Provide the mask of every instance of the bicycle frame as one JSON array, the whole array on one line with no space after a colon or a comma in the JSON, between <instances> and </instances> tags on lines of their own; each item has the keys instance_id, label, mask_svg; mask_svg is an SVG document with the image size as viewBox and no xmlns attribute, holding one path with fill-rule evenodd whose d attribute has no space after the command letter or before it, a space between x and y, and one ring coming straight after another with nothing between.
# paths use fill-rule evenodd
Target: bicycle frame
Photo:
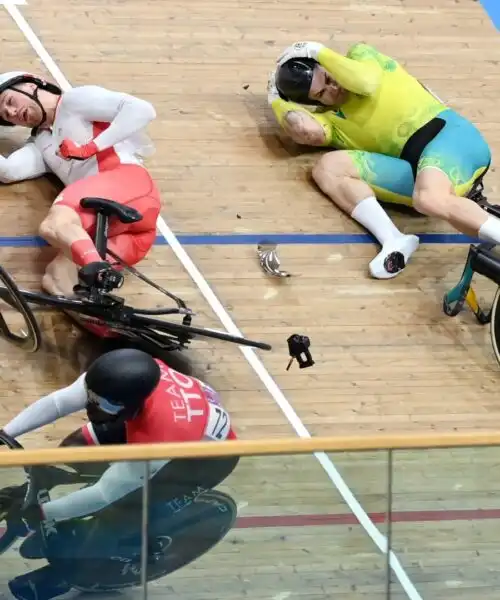
<instances>
[{"instance_id":1,"label":"bicycle frame","mask_svg":"<svg viewBox=\"0 0 500 600\"><path fill-rule=\"evenodd\" d=\"M0 266L0 280L5 287L0 287L0 298L21 313L28 327L28 335L20 336L11 332L0 312L0 334L16 345L31 352L36 352L41 344L41 332L32 310L30 304L57 309L67 313L74 313L103 323L127 338L146 342L161 350L170 351L185 349L192 339L198 336L225 341L269 351L273 348L268 344L251 340L212 329L191 326L193 311L187 307L183 300L152 282L134 268L124 264L119 257L107 249L108 215L98 211L94 243L104 261L109 253L127 270L148 283L172 299L176 304L176 308L148 309L137 309L126 304L123 298L113 295L106 290L93 287L76 291L81 297L69 298L42 293L20 290L4 268ZM175 314L183 316L181 324L151 317L154 316Z\"/></svg>"},{"instance_id":2,"label":"bicycle frame","mask_svg":"<svg viewBox=\"0 0 500 600\"><path fill-rule=\"evenodd\" d=\"M443 311L449 316L456 316L462 309L465 302L482 325L491 322L491 309L486 312L481 309L475 292L472 286L472 280L475 273L482 275L494 282L500 286L500 257L493 252L496 244L490 243L470 244L468 254L462 275L458 283L443 296ZM500 219L500 207L489 204L487 200L482 194L482 181L477 190L469 197L489 213Z\"/></svg>"},{"instance_id":3,"label":"bicycle frame","mask_svg":"<svg viewBox=\"0 0 500 600\"><path fill-rule=\"evenodd\" d=\"M491 310L484 312L479 305L477 297L472 285L472 280L475 273L481 274L500 285L500 259L494 255L491 251L496 245L486 243L485 244L471 245L469 251L464 269L461 277L459 281L450 291L446 293L443 299L443 311L449 316L456 316L462 309L465 303L467 304L481 324L486 324L490 322L491 316Z\"/></svg>"},{"instance_id":4,"label":"bicycle frame","mask_svg":"<svg viewBox=\"0 0 500 600\"><path fill-rule=\"evenodd\" d=\"M124 304L123 299L108 295L102 297L107 302L97 304L85 300L64 298L30 291L0 287L0 298L12 306L19 309L20 303L26 306L25 312L31 313L32 319L36 321L28 303L45 307L49 307L94 318L130 338L137 339L153 344L161 350L184 350L193 338L200 336L230 342L265 350L272 350L271 345L232 335L222 331L190 326L186 322L194 314L188 309L137 309ZM179 323L148 317L151 315L170 315L177 314L184 315L183 322ZM11 341L26 348L26 338L20 338L9 332ZM31 351L36 351L40 345L41 334L39 330L33 334L38 340ZM0 266L0 280L5 282L5 277L10 277L4 269ZM14 302L13 297L19 301Z\"/></svg>"},{"instance_id":5,"label":"bicycle frame","mask_svg":"<svg viewBox=\"0 0 500 600\"><path fill-rule=\"evenodd\" d=\"M475 273L482 275L500 286L500 258L492 251L496 245L491 243L470 244L464 269L459 282L448 292L443 297L443 312L451 317L456 316L462 309L466 302L479 322L484 325L491 321L491 309L485 312L481 309L472 284L472 279ZM500 219L500 206L490 204L484 193L484 187L483 180L485 172L474 184L467 197L488 213Z\"/></svg>"}]
</instances>

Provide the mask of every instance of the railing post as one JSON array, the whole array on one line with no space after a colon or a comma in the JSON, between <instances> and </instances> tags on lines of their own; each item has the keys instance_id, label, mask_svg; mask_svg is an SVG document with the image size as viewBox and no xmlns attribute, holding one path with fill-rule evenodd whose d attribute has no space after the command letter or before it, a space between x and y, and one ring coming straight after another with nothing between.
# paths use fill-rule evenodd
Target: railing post
<instances>
[{"instance_id":1,"label":"railing post","mask_svg":"<svg viewBox=\"0 0 500 600\"><path fill-rule=\"evenodd\" d=\"M393 450L389 449L388 452L387 471L387 502L386 515L387 521L386 538L387 542L386 553L386 599L390 600L391 596L391 579L392 581L391 572L392 538L392 509L393 487Z\"/></svg>"},{"instance_id":2,"label":"railing post","mask_svg":"<svg viewBox=\"0 0 500 600\"><path fill-rule=\"evenodd\" d=\"M141 536L141 578L142 596L143 600L147 600L148 594L148 580L147 576L148 560L148 535L149 513L149 494L150 462L146 461L144 464L145 472L142 493L142 513Z\"/></svg>"}]
</instances>

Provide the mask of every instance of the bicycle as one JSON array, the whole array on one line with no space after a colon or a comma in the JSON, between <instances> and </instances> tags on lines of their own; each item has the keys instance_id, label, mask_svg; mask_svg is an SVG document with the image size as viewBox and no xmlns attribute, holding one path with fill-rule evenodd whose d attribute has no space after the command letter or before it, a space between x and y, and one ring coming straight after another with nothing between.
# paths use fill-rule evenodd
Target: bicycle
<instances>
[{"instance_id":1,"label":"bicycle","mask_svg":"<svg viewBox=\"0 0 500 600\"><path fill-rule=\"evenodd\" d=\"M182 299L166 290L152 281L133 267L127 265L111 250L107 247L109 218L115 217L125 224L140 221L142 217L139 212L132 208L107 199L90 197L81 199L81 207L96 211L96 232L92 239L103 261L109 255L124 269L164 294L176 304L176 308L141 309L125 304L125 300L110 293L117 286L105 281L98 286L84 287L80 285L75 286L75 298L70 298L20 289L5 268L0 265L0 298L17 311L23 317L26 329L21 336L10 330L0 310L0 336L26 351L33 353L39 350L42 342L42 333L30 304L36 305L51 309L56 309L105 324L123 340L141 344L152 353L184 350L197 337L209 338L268 351L273 350L269 344L233 335L214 329L191 326L192 319L195 314ZM182 315L181 324L152 317L162 315Z\"/></svg>"},{"instance_id":2,"label":"bicycle","mask_svg":"<svg viewBox=\"0 0 500 600\"><path fill-rule=\"evenodd\" d=\"M500 255L495 253L496 244L490 243L474 243L470 245L463 272L459 282L443 296L443 310L445 314L452 317L458 315L466 303L481 325L490 324L490 333L493 349L496 359L500 364ZM476 273L481 275L492 281L499 286L496 291L490 310L482 310L472 284L472 279ZM500 219L500 206L491 204L483 194L484 186L481 177L474 185L468 197L479 205L487 212Z\"/></svg>"},{"instance_id":3,"label":"bicycle","mask_svg":"<svg viewBox=\"0 0 500 600\"><path fill-rule=\"evenodd\" d=\"M29 572L19 574L9 581L9 588L16 597L23 597L23 590L37 590L37 597L46 600L73 590L93 593L115 591L141 585L142 553L141 530L132 535L119 528L111 528L104 517L96 515L84 520L74 519L56 524L43 521L30 532L20 516L23 508L34 502L38 503L50 500L50 493L58 485L79 484L92 485L98 477L84 475L54 466L24 467L26 482L19 486L11 486L0 490L0 520L5 522L0 539L0 556L24 538L16 552L23 559L44 559L48 564ZM145 578L148 582L160 579L198 559L222 541L233 526L237 516L236 502L227 494L216 490L203 490L197 495L183 496L182 502L173 500L153 503L149 508L146 572ZM0 431L0 445L10 449L23 449L20 443Z\"/></svg>"}]
</instances>

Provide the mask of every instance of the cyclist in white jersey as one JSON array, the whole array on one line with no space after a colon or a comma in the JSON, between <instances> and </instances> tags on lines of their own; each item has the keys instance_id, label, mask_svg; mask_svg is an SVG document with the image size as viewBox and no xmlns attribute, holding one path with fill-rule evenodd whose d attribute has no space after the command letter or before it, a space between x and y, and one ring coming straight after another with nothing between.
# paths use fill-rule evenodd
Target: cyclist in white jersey
<instances>
[{"instance_id":1,"label":"cyclist in white jersey","mask_svg":"<svg viewBox=\"0 0 500 600\"><path fill-rule=\"evenodd\" d=\"M29 73L17 71L0 75L0 126L19 126L31 129L31 135L23 146L6 157L0 157L0 182L10 183L36 178L48 173L54 173L66 187L56 199L40 226L39 233L50 245L60 249L58 255L47 267L42 283L43 288L51 294L71 296L78 280L85 285L94 285L112 271L109 261L103 261L90 237L95 228L95 212L80 207L80 200L85 197L100 197L131 206L143 215L142 221L126 225L112 217L108 233L110 249L129 265L134 265L147 255L156 238L156 223L161 205L159 190L143 164L143 159L153 151L153 145L143 130L156 116L154 107L148 102L127 94L92 85L77 87L64 92L57 86ZM122 275L112 272L118 283Z\"/></svg>"}]
</instances>

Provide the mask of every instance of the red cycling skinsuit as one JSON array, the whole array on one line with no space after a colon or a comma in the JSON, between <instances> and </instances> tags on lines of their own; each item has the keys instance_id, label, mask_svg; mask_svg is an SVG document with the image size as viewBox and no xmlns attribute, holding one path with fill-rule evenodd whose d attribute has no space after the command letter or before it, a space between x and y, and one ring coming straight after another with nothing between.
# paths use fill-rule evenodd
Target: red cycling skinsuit
<instances>
[{"instance_id":1,"label":"red cycling skinsuit","mask_svg":"<svg viewBox=\"0 0 500 600\"><path fill-rule=\"evenodd\" d=\"M206 440L218 441L236 439L228 413L220 403L218 395L213 389L196 379L182 374L172 369L160 360L156 360L161 369L161 380L154 392L150 395L138 416L123 424L99 426L88 423L82 427L83 434L89 444L103 444L132 443L145 444L168 442L188 442ZM154 468L157 473L152 480L150 495L152 500L157 498L163 500L190 494L195 490L204 490L211 489L225 479L234 469L239 459L235 457L204 459L176 459L156 462ZM142 501L141 490L135 494L131 494L122 500L113 503L113 514L119 514L120 510L140 512L139 507Z\"/></svg>"},{"instance_id":2,"label":"red cycling skinsuit","mask_svg":"<svg viewBox=\"0 0 500 600\"><path fill-rule=\"evenodd\" d=\"M88 423L82 427L83 434L89 444L116 443L138 443L143 444L169 442L184 442L206 440L219 441L236 438L231 426L229 414L221 405L216 392L198 379L179 373L158 359L156 361L162 371L159 385L149 397L139 415L125 424L100 426Z\"/></svg>"},{"instance_id":3,"label":"red cycling skinsuit","mask_svg":"<svg viewBox=\"0 0 500 600\"><path fill-rule=\"evenodd\" d=\"M172 369L158 359L161 370L161 382L147 400L143 409L137 417L127 422L112 422L105 424L87 424L83 426L83 435L89 444L107 444L181 442L207 440L220 441L236 438L228 413L220 403L218 395L212 388L197 379L182 374ZM140 518L144 475L144 462L119 461L108 465L96 483L43 504L43 511L46 519L57 522L82 517L108 509L110 514L120 512L119 507L127 507L127 519ZM201 491L214 488L232 472L238 463L238 457L149 460L150 498L166 502L196 490ZM41 398L26 408L3 428L5 432L15 438L57 420L62 417L85 409L87 402L84 373L70 385Z\"/></svg>"}]
</instances>

